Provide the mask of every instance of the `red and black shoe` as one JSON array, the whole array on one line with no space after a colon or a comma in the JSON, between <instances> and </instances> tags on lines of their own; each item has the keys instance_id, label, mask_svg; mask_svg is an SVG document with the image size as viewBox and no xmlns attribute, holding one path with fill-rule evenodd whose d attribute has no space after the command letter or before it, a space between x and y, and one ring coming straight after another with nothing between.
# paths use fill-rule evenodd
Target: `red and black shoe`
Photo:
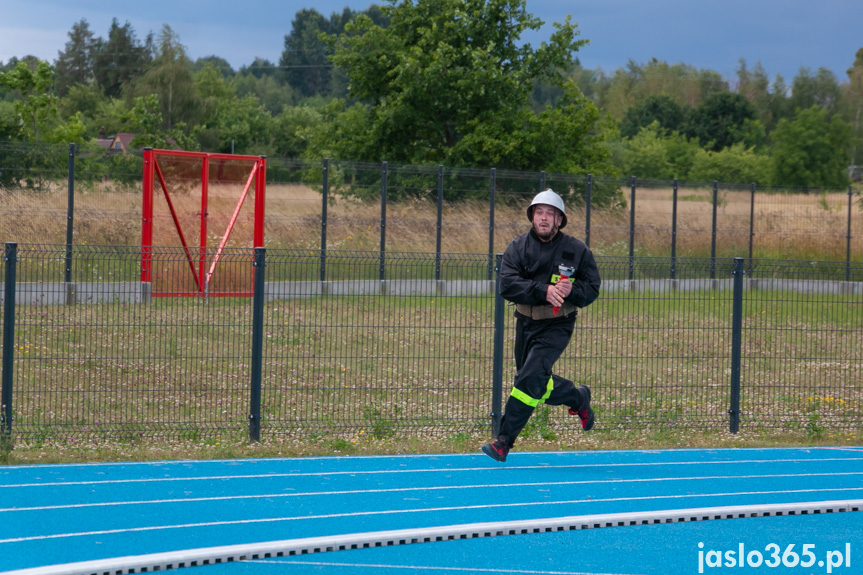
<instances>
[{"instance_id":1,"label":"red and black shoe","mask_svg":"<svg viewBox=\"0 0 863 575\"><path fill-rule=\"evenodd\" d=\"M585 385L580 385L579 389L586 398L586 400L582 402L582 404L577 411L570 408L568 412L572 415L576 415L580 418L582 427L584 431L588 431L593 428L595 421L594 412L590 405L591 393L589 387Z\"/></svg>"},{"instance_id":2,"label":"red and black shoe","mask_svg":"<svg viewBox=\"0 0 863 575\"><path fill-rule=\"evenodd\" d=\"M492 443L488 443L482 446L482 450L485 454L499 462L505 462L509 451L509 447L506 442L503 441L499 438Z\"/></svg>"}]
</instances>

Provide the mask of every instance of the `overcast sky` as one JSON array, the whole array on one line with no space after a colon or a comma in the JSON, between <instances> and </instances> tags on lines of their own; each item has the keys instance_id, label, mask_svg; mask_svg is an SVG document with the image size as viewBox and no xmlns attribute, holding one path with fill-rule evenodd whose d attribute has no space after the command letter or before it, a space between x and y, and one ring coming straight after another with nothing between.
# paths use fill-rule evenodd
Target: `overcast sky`
<instances>
[{"instance_id":1,"label":"overcast sky","mask_svg":"<svg viewBox=\"0 0 863 575\"><path fill-rule=\"evenodd\" d=\"M716 71L733 79L740 59L745 59L750 70L759 61L771 79L780 73L788 84L803 66L814 72L822 66L832 70L843 84L858 49L863 48L863 0L527 0L527 10L547 23L541 31L523 39L535 44L548 38L552 22L562 22L569 13L578 24L582 38L591 42L577 54L584 67L612 72L631 60L643 64L652 58ZM273 1L245 2L218 0L148 0L143 2L94 0L0 0L0 61L32 54L51 63L64 48L73 24L85 18L95 36L106 37L112 19L130 23L140 41L167 23L179 37L192 59L210 55L224 57L236 70L261 56L277 64L296 11L312 7L327 17L346 6L360 11L373 3L368 0L317 0L310 3Z\"/></svg>"}]
</instances>

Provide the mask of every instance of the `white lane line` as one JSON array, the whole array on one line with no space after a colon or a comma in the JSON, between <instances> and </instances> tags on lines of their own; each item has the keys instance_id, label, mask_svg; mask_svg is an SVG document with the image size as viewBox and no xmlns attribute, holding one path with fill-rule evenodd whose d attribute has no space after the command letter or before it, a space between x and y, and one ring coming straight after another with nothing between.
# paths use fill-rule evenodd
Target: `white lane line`
<instances>
[{"instance_id":1,"label":"white lane line","mask_svg":"<svg viewBox=\"0 0 863 575\"><path fill-rule=\"evenodd\" d=\"M263 558L294 556L349 550L478 538L618 527L789 515L800 515L851 512L863 511L863 499L845 501L822 501L774 504L741 505L637 512L612 513L549 518L450 525L355 533L191 549L35 567L7 572L7 575L79 575L83 573L106 573L117 574L153 572L180 568L238 562Z\"/></svg>"},{"instance_id":2,"label":"white lane line","mask_svg":"<svg viewBox=\"0 0 863 575\"><path fill-rule=\"evenodd\" d=\"M322 477L426 473L444 473L467 472L473 473L481 471L498 473L513 470L584 469L672 466L715 465L733 465L820 462L844 462L863 461L863 457L857 458L789 459L763 460L657 462L622 463L606 463L559 465L512 466L500 467L436 468L403 470L385 469L358 471L336 471L235 475L147 478L103 480L22 483L18 484L0 484L0 488L44 487L66 486L165 482L228 480L273 479L296 477Z\"/></svg>"},{"instance_id":3,"label":"white lane line","mask_svg":"<svg viewBox=\"0 0 863 575\"><path fill-rule=\"evenodd\" d=\"M321 491L201 497L128 501L115 501L58 505L0 508L0 513L30 511L56 510L136 505L204 502L320 496L332 496L452 490L487 489L491 487L515 487L520 488L531 487L593 485L686 481L742 480L747 479L801 478L855 476L863 475L863 472L845 472L837 473L825 472L821 473L745 475L645 478L623 479L589 480L520 483L516 485L498 484L493 486L488 484L428 486L355 490Z\"/></svg>"},{"instance_id":4,"label":"white lane line","mask_svg":"<svg viewBox=\"0 0 863 575\"><path fill-rule=\"evenodd\" d=\"M585 499L562 501L507 503L394 510L368 511L301 516L295 516L207 522L122 528L115 529L67 533L0 539L0 544L59 539L77 537L194 528L234 525L245 525L321 519L354 518L354 517L428 513L437 513L451 511L464 511L480 509L569 505L593 503L649 501L716 497L793 494L827 492L836 493L848 491L863 491L863 487L834 489L813 489L735 492L704 494L697 494Z\"/></svg>"},{"instance_id":5,"label":"white lane line","mask_svg":"<svg viewBox=\"0 0 863 575\"><path fill-rule=\"evenodd\" d=\"M524 570L520 569L508 569L500 567L492 568L441 566L406 565L388 564L356 563L335 562L299 561L289 560L285 561L275 560L262 560L246 560L242 563L265 564L269 566L274 566L278 565L286 567L297 565L343 567L385 569L404 569L416 572L430 570L436 573L444 573L450 571L460 572L464 571L509 574L544 575L638 575L634 574L575 571Z\"/></svg>"}]
</instances>

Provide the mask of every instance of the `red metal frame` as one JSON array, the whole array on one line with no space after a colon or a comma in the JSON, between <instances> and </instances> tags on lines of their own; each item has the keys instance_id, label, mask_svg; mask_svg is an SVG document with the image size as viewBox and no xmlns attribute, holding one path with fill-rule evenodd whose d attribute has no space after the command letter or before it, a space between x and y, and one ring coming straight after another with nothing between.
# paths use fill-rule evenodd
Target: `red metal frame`
<instances>
[{"instance_id":1,"label":"red metal frame","mask_svg":"<svg viewBox=\"0 0 863 575\"><path fill-rule=\"evenodd\" d=\"M165 198L197 288L197 294L179 293L151 293L155 296L208 295L209 284L253 182L255 196L253 238L254 247L263 246L264 238L264 227L266 176L266 157L171 150L145 149L143 155L143 195L142 218L141 282L152 282L154 201L155 182L158 181ZM249 175L227 228L222 237L215 256L208 271L206 267L209 172L211 160L247 161L252 163ZM201 174L202 186L200 232L197 261L186 239L158 160L158 156L184 157L200 159L202 163ZM214 295L252 295L249 293L227 293Z\"/></svg>"}]
</instances>

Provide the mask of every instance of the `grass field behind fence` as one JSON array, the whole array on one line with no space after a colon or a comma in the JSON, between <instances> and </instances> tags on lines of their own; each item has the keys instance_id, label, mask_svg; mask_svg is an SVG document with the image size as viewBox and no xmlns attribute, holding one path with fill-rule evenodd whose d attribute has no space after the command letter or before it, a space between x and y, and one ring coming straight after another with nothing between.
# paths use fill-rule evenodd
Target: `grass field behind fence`
<instances>
[{"instance_id":1,"label":"grass field behind fence","mask_svg":"<svg viewBox=\"0 0 863 575\"><path fill-rule=\"evenodd\" d=\"M751 239L754 258L844 261L850 246L851 261L863 262L863 206L859 188L850 197L845 189L808 193L758 192L752 207L750 191L720 188L717 198L717 236L712 236L713 194L711 189L684 189L678 190L676 234L672 235L673 191L670 187L636 188L633 244L635 256L667 257L674 239L677 256L708 257L714 242L717 257L748 257ZM94 190L81 190L75 195L74 243L78 245L138 245L141 241L142 193L139 187L119 187L108 182ZM61 182L38 191L9 189L0 191L0 242L64 244L68 219L66 182ZM323 207L321 189L301 184L270 184L266 191L265 246L278 249L321 249ZM330 193L326 227L328 250L379 250L381 243L381 208L379 199L365 201ZM437 211L435 201L416 200L390 201L386 207L385 250L399 252L435 252L437 240ZM441 251L445 253L489 253L489 203L485 201L445 202L441 208ZM591 246L598 255L617 256L629 254L632 195L628 186L620 189L620 206L611 207L594 206L591 211ZM503 252L510 240L529 227L524 211L530 196L501 189L496 202L492 243L494 252ZM217 247L235 210L241 186L213 185L209 188L207 245ZM201 193L186 189L171 196L188 244L200 245ZM172 216L162 195L157 193L154 218L154 245L181 245ZM248 198L240 211L227 245L231 247L250 245L253 225L253 200ZM569 206L567 232L584 239L587 210L572 201ZM481 178L476 181L477 189L487 189L488 182ZM849 200L851 216L850 239L848 226Z\"/></svg>"}]
</instances>

